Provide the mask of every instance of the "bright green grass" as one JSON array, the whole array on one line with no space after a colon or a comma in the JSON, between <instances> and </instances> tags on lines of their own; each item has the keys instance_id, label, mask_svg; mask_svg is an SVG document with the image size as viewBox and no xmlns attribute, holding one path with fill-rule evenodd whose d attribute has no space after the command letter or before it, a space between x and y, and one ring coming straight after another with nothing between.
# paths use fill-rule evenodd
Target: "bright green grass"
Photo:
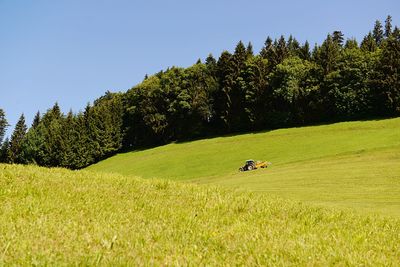
<instances>
[{"instance_id":1,"label":"bright green grass","mask_svg":"<svg viewBox=\"0 0 400 267\"><path fill-rule=\"evenodd\" d=\"M347 122L320 126L284 129L261 133L216 138L177 144L173 144L146 150L120 154L89 167L89 170L135 175L145 178L164 178L176 180L194 181L198 183L213 183L270 193L290 198L324 205L355 208L362 211L378 212L400 216L400 118L393 119L359 122ZM249 158L272 161L273 165L266 170L258 170L239 174L236 170Z\"/></svg>"},{"instance_id":2,"label":"bright green grass","mask_svg":"<svg viewBox=\"0 0 400 267\"><path fill-rule=\"evenodd\" d=\"M200 186L163 180L145 180L117 175L24 166L0 165L0 265L81 266L103 265L112 266L139 265L158 266L162 265L207 266L259 265L288 266L397 266L400 259L400 220L387 217L362 215L325 208L321 208L273 197L268 194L259 194L229 190L207 185Z\"/></svg>"}]
</instances>

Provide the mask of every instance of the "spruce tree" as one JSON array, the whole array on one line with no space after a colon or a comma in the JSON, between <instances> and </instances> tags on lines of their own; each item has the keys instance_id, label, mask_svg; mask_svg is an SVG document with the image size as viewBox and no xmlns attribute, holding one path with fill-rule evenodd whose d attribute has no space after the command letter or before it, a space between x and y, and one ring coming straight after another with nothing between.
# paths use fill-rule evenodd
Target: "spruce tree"
<instances>
[{"instance_id":1,"label":"spruce tree","mask_svg":"<svg viewBox=\"0 0 400 267\"><path fill-rule=\"evenodd\" d=\"M345 48L348 49L353 49L358 48L358 44L356 39L354 38L350 38L352 39L348 39L345 44Z\"/></svg>"},{"instance_id":2,"label":"spruce tree","mask_svg":"<svg viewBox=\"0 0 400 267\"><path fill-rule=\"evenodd\" d=\"M392 21L392 17L389 15L388 15L386 20L385 21L385 29L384 36L387 38L391 36L392 32L392 27L391 23Z\"/></svg>"},{"instance_id":3,"label":"spruce tree","mask_svg":"<svg viewBox=\"0 0 400 267\"><path fill-rule=\"evenodd\" d=\"M7 120L6 120L4 111L0 108L0 146L1 144L5 134L5 131L8 125Z\"/></svg>"},{"instance_id":4,"label":"spruce tree","mask_svg":"<svg viewBox=\"0 0 400 267\"><path fill-rule=\"evenodd\" d=\"M400 69L400 35L391 34L393 35L388 38L383 47L379 65L377 67L377 77L375 81L374 87L379 90L376 97L377 101L376 105L381 111L384 104L383 115L396 116L400 116L400 75L399 77Z\"/></svg>"},{"instance_id":5,"label":"spruce tree","mask_svg":"<svg viewBox=\"0 0 400 267\"><path fill-rule=\"evenodd\" d=\"M400 30L396 25L395 27L392 34L394 37L394 38L398 38L399 35L400 37Z\"/></svg>"},{"instance_id":6,"label":"spruce tree","mask_svg":"<svg viewBox=\"0 0 400 267\"><path fill-rule=\"evenodd\" d=\"M36 113L31 126L33 129L37 127L39 124L41 119L39 110L37 113Z\"/></svg>"},{"instance_id":7,"label":"spruce tree","mask_svg":"<svg viewBox=\"0 0 400 267\"><path fill-rule=\"evenodd\" d=\"M310 60L311 56L310 50L310 46L308 41L306 41L302 47L300 49L300 58L304 59L305 60Z\"/></svg>"},{"instance_id":8,"label":"spruce tree","mask_svg":"<svg viewBox=\"0 0 400 267\"><path fill-rule=\"evenodd\" d=\"M377 48L377 45L372 33L370 31L363 39L361 43L361 49L364 51L374 52Z\"/></svg>"},{"instance_id":9,"label":"spruce tree","mask_svg":"<svg viewBox=\"0 0 400 267\"><path fill-rule=\"evenodd\" d=\"M0 163L8 163L9 145L10 145L8 137L7 137L2 144L0 148Z\"/></svg>"},{"instance_id":10,"label":"spruce tree","mask_svg":"<svg viewBox=\"0 0 400 267\"><path fill-rule=\"evenodd\" d=\"M383 31L381 22L378 20L376 20L373 31L373 36L377 45L379 46L380 45L382 41L384 36L383 35Z\"/></svg>"},{"instance_id":11,"label":"spruce tree","mask_svg":"<svg viewBox=\"0 0 400 267\"><path fill-rule=\"evenodd\" d=\"M288 41L287 40L287 45L288 51L290 56L299 56L300 54L300 45L298 41L291 35L290 34Z\"/></svg>"},{"instance_id":12,"label":"spruce tree","mask_svg":"<svg viewBox=\"0 0 400 267\"><path fill-rule=\"evenodd\" d=\"M326 39L318 50L317 57L317 61L322 67L324 71L325 76L326 75L335 69L337 60L339 56L340 51L339 49L339 45L335 42L334 42L332 37L329 33Z\"/></svg>"},{"instance_id":13,"label":"spruce tree","mask_svg":"<svg viewBox=\"0 0 400 267\"><path fill-rule=\"evenodd\" d=\"M340 46L342 46L343 45L344 37L343 38L344 34L340 31L334 31L332 36L332 40Z\"/></svg>"},{"instance_id":14,"label":"spruce tree","mask_svg":"<svg viewBox=\"0 0 400 267\"><path fill-rule=\"evenodd\" d=\"M253 57L254 56L253 47L252 43L250 42L249 42L246 48L246 54L247 58Z\"/></svg>"},{"instance_id":15,"label":"spruce tree","mask_svg":"<svg viewBox=\"0 0 400 267\"><path fill-rule=\"evenodd\" d=\"M268 36L260 53L261 57L265 59L269 59L271 57L271 53L273 49L273 40Z\"/></svg>"},{"instance_id":16,"label":"spruce tree","mask_svg":"<svg viewBox=\"0 0 400 267\"><path fill-rule=\"evenodd\" d=\"M289 56L289 52L285 39L283 35L282 34L278 41L276 47L276 57L277 61L276 62L275 61L276 65L281 63L285 59Z\"/></svg>"},{"instance_id":17,"label":"spruce tree","mask_svg":"<svg viewBox=\"0 0 400 267\"><path fill-rule=\"evenodd\" d=\"M11 137L9 150L8 154L10 163L21 163L22 161L21 156L20 158L21 147L25 137L27 131L27 127L25 123L25 119L24 114L22 114L19 119L16 125L13 133Z\"/></svg>"}]
</instances>

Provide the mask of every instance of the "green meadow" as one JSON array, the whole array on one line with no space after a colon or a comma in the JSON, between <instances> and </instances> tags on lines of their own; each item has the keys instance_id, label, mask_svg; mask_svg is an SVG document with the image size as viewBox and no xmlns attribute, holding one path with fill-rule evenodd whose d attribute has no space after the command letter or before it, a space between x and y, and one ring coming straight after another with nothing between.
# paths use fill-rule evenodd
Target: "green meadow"
<instances>
[{"instance_id":1,"label":"green meadow","mask_svg":"<svg viewBox=\"0 0 400 267\"><path fill-rule=\"evenodd\" d=\"M400 118L382 120L347 122L326 125L285 129L249 134L214 138L184 143L175 143L151 149L120 154L93 165L86 169L94 171L138 176L144 178L159 178L203 184L217 184L232 188L257 192L302 202L361 212L400 216ZM240 173L238 169L246 159L267 160L273 163L269 168Z\"/></svg>"},{"instance_id":2,"label":"green meadow","mask_svg":"<svg viewBox=\"0 0 400 267\"><path fill-rule=\"evenodd\" d=\"M397 266L400 258L400 220L384 216L368 215L305 204L300 202L275 197L270 194L259 194L252 192L244 192L211 185L196 185L165 180L135 178L131 176L59 169L49 169L31 166L0 165L0 266L134 266L138 265L153 266L230 266L234 265L319 266L337 265L342 266Z\"/></svg>"}]
</instances>

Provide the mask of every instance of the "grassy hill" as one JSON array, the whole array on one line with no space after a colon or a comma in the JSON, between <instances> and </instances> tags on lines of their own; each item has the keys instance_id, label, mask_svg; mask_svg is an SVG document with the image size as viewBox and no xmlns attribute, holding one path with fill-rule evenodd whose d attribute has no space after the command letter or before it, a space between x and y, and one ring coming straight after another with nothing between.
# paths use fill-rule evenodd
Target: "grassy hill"
<instances>
[{"instance_id":1,"label":"grassy hill","mask_svg":"<svg viewBox=\"0 0 400 267\"><path fill-rule=\"evenodd\" d=\"M297 202L279 199L266 194L235 191L208 185L201 186L164 180L146 180L126 176L25 166L0 165L0 265L82 266L103 265L213 265L264 265L295 266L360 265L365 266L396 265L400 256L400 220L338 211L310 206Z\"/></svg>"},{"instance_id":2,"label":"grassy hill","mask_svg":"<svg viewBox=\"0 0 400 267\"><path fill-rule=\"evenodd\" d=\"M319 126L284 129L266 132L208 139L191 142L173 144L146 150L120 154L89 167L88 170L134 175L146 178L163 178L201 183L211 183L263 192L302 201L344 208L354 208L361 211L376 212L400 216L400 118L393 119L358 122L348 122ZM269 169L242 173L236 171L248 158L272 161L273 165Z\"/></svg>"}]
</instances>

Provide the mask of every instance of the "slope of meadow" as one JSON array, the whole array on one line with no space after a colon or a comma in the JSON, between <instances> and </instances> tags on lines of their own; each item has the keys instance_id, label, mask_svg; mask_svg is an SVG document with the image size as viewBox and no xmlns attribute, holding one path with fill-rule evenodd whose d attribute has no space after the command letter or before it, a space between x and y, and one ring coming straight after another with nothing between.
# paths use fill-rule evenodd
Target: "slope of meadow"
<instances>
[{"instance_id":1,"label":"slope of meadow","mask_svg":"<svg viewBox=\"0 0 400 267\"><path fill-rule=\"evenodd\" d=\"M347 122L328 125L285 129L266 132L208 139L184 143L177 143L151 149L120 154L89 167L88 170L134 175L146 178L161 178L202 183L214 183L232 187L249 189L312 203L348 208L355 208L360 211L377 212L400 216L400 118L383 120L354 122ZM242 173L236 170L249 158L272 161L273 165L269 169Z\"/></svg>"},{"instance_id":2,"label":"slope of meadow","mask_svg":"<svg viewBox=\"0 0 400 267\"><path fill-rule=\"evenodd\" d=\"M208 185L201 186L162 180L145 180L127 176L58 169L48 169L28 166L0 165L0 265L113 265L266 265L293 266L361 265L365 266L396 265L400 257L400 220L315 207L297 202L279 199L266 194L235 191Z\"/></svg>"}]
</instances>

